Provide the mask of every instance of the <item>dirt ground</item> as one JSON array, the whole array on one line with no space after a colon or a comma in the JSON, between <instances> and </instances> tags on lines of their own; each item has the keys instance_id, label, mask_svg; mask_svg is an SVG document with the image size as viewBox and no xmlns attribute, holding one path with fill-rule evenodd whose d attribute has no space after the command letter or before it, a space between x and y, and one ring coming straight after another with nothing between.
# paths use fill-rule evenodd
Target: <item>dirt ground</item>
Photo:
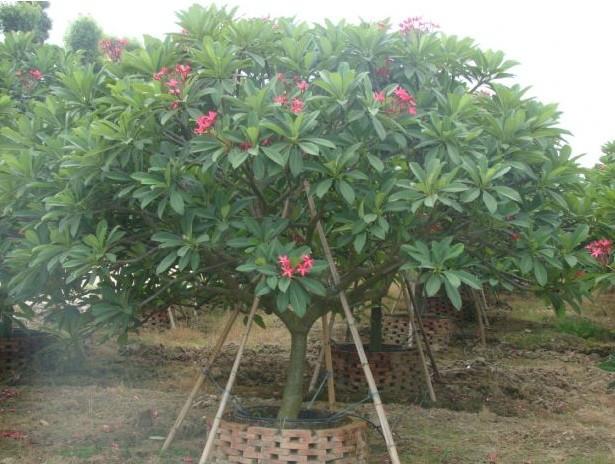
<instances>
[{"instance_id":1,"label":"dirt ground","mask_svg":"<svg viewBox=\"0 0 615 464\"><path fill-rule=\"evenodd\" d=\"M507 297L508 307L491 308L487 349L478 346L475 326L469 325L458 334L448 352L436 354L444 382L436 384L437 404L390 404L386 406L403 463L576 464L615 463L615 357L608 358L615 350L615 303L612 295L606 295L587 305L582 315L559 320L539 300ZM40 371L0 386L0 464L102 464L197 463L204 441L204 418L213 416L220 391L211 381L199 396L171 450L161 457L158 452L164 436L174 420L224 320L219 316L210 316L198 323L205 331L185 328L160 333L150 332L133 337L122 350L110 343L95 345L85 366L63 366L51 372ZM240 405L272 403L281 393L289 341L281 326L267 331L258 328L251 339L234 392ZM242 328L237 326L211 378L220 385L225 382ZM373 463L388 463L383 442L376 430L371 429L369 437ZM376 423L373 406L364 403L353 411ZM597 366L611 366L610 372Z\"/></svg>"}]
</instances>

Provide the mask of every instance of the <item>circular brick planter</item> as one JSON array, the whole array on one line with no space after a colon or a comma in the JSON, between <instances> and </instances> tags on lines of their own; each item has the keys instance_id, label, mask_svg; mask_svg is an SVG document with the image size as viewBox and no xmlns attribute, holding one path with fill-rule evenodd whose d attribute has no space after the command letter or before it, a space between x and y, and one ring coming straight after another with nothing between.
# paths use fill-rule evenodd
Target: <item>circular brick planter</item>
<instances>
[{"instance_id":1,"label":"circular brick planter","mask_svg":"<svg viewBox=\"0 0 615 464\"><path fill-rule=\"evenodd\" d=\"M441 317L424 316L422 320L428 342L434 351L444 351L448 349L450 340L457 327L455 321L449 318ZM409 346L409 338L410 330L408 314L392 314L383 316L383 342L386 344L402 346ZM413 333L412 339L414 343L415 337Z\"/></svg>"},{"instance_id":2,"label":"circular brick planter","mask_svg":"<svg viewBox=\"0 0 615 464\"><path fill-rule=\"evenodd\" d=\"M324 428L284 428L254 424L238 421L227 416L220 424L212 455L213 462L217 464L303 464L308 463L331 464L367 464L369 451L366 439L367 425L364 421L349 418L343 420L341 425Z\"/></svg>"},{"instance_id":3,"label":"circular brick planter","mask_svg":"<svg viewBox=\"0 0 615 464\"><path fill-rule=\"evenodd\" d=\"M425 396L425 385L424 376L417 350L401 346L385 345L385 351L377 352L365 352L378 389L383 401L398 402L419 401ZM350 402L364 399L368 394L368 388L363 369L354 344L334 344L332 346L332 354L336 396L342 401Z\"/></svg>"}]
</instances>

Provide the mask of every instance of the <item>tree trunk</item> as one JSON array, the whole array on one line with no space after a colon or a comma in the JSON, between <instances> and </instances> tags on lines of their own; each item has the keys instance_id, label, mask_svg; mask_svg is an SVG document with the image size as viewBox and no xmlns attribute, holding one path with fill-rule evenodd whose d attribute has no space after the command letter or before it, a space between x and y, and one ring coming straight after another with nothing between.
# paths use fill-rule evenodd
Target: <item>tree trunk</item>
<instances>
[{"instance_id":1,"label":"tree trunk","mask_svg":"<svg viewBox=\"0 0 615 464\"><path fill-rule=\"evenodd\" d=\"M382 308L381 301L377 301L372 304L371 310L370 327L370 331L369 352L378 352L382 351L382 344L383 340L382 329Z\"/></svg>"},{"instance_id":2,"label":"tree trunk","mask_svg":"<svg viewBox=\"0 0 615 464\"><path fill-rule=\"evenodd\" d=\"M278 415L278 419L282 420L287 419L296 419L300 411L303 400L304 372L305 372L307 345L307 331L301 331L299 332L291 330L291 348L289 365L286 380L281 406Z\"/></svg>"}]
</instances>

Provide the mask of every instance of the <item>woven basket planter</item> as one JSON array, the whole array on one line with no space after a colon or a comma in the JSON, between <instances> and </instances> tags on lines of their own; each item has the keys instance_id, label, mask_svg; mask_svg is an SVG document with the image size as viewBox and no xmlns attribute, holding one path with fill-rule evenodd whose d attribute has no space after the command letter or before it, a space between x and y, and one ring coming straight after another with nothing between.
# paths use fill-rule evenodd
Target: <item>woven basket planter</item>
<instances>
[{"instance_id":1,"label":"woven basket planter","mask_svg":"<svg viewBox=\"0 0 615 464\"><path fill-rule=\"evenodd\" d=\"M424 397L425 391L424 375L417 350L399 346L384 345L386 351L376 352L366 352L367 358L380 394L384 402L412 402L419 401ZM332 355L336 394L341 401L350 402L362 400L368 395L368 388L363 369L356 351L356 347L352 344L334 344L332 346Z\"/></svg>"},{"instance_id":2,"label":"woven basket planter","mask_svg":"<svg viewBox=\"0 0 615 464\"><path fill-rule=\"evenodd\" d=\"M457 325L455 321L449 318L425 316L422 320L428 342L433 351L447 351L452 334L456 331ZM383 316L383 343L392 345L405 346L409 346L409 341L410 327L408 314L392 314ZM415 340L414 333L411 340Z\"/></svg>"},{"instance_id":3,"label":"woven basket planter","mask_svg":"<svg viewBox=\"0 0 615 464\"><path fill-rule=\"evenodd\" d=\"M220 422L212 454L212 462L218 464L303 464L308 463L331 464L367 464L369 452L367 441L367 423L354 419L346 419L341 425L324 428L286 428L258 425L233 420L228 416Z\"/></svg>"},{"instance_id":4,"label":"woven basket planter","mask_svg":"<svg viewBox=\"0 0 615 464\"><path fill-rule=\"evenodd\" d=\"M170 322L169 315L167 310L162 310L154 313L149 317L141 327L141 328L146 330L161 331L168 330L170 327Z\"/></svg>"},{"instance_id":5,"label":"woven basket planter","mask_svg":"<svg viewBox=\"0 0 615 464\"><path fill-rule=\"evenodd\" d=\"M52 339L49 335L43 333L31 331L16 330L11 337L4 337L0 338L0 377L8 376L27 367L36 353L49 344Z\"/></svg>"}]
</instances>

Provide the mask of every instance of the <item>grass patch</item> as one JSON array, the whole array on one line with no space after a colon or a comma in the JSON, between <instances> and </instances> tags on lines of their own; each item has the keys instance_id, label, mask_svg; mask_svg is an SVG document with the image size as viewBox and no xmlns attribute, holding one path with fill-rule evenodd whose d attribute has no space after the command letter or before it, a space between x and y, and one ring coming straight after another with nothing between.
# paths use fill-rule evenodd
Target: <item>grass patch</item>
<instances>
[{"instance_id":1,"label":"grass patch","mask_svg":"<svg viewBox=\"0 0 615 464\"><path fill-rule=\"evenodd\" d=\"M560 332L576 336L585 339L591 339L603 341L610 341L615 339L615 333L599 325L588 318L575 316L562 316L556 320L555 326Z\"/></svg>"},{"instance_id":2,"label":"grass patch","mask_svg":"<svg viewBox=\"0 0 615 464\"><path fill-rule=\"evenodd\" d=\"M615 372L615 352L614 352L604 361L598 364L598 367L608 372Z\"/></svg>"}]
</instances>

